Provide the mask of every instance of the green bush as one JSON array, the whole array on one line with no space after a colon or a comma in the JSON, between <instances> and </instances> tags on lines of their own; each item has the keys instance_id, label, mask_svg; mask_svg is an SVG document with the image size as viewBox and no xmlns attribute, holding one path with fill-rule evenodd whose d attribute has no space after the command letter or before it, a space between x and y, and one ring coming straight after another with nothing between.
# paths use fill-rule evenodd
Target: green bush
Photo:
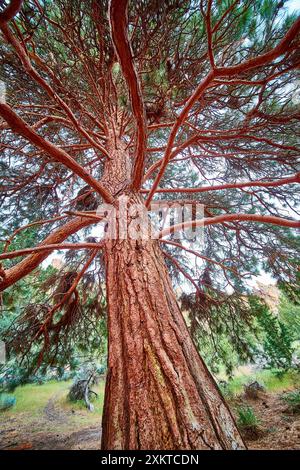
<instances>
[{"instance_id":1,"label":"green bush","mask_svg":"<svg viewBox=\"0 0 300 470\"><path fill-rule=\"evenodd\" d=\"M290 410L294 413L300 413L300 389L287 393L282 397L285 402L288 406Z\"/></svg>"},{"instance_id":2,"label":"green bush","mask_svg":"<svg viewBox=\"0 0 300 470\"><path fill-rule=\"evenodd\" d=\"M8 409L14 406L16 402L16 398L14 396L3 393L3 394L0 395L0 411L3 411Z\"/></svg>"},{"instance_id":3,"label":"green bush","mask_svg":"<svg viewBox=\"0 0 300 470\"><path fill-rule=\"evenodd\" d=\"M253 410L252 407L244 405L238 408L238 418L237 423L238 421L238 426L242 429L257 428L260 422Z\"/></svg>"},{"instance_id":4,"label":"green bush","mask_svg":"<svg viewBox=\"0 0 300 470\"><path fill-rule=\"evenodd\" d=\"M232 391L229 387L229 384L223 380L219 382L219 388L223 396L226 400L229 400L234 398L234 395Z\"/></svg>"},{"instance_id":5,"label":"green bush","mask_svg":"<svg viewBox=\"0 0 300 470\"><path fill-rule=\"evenodd\" d=\"M73 379L76 374L76 372L72 370L68 370L66 371L56 380L61 381L67 381Z\"/></svg>"}]
</instances>

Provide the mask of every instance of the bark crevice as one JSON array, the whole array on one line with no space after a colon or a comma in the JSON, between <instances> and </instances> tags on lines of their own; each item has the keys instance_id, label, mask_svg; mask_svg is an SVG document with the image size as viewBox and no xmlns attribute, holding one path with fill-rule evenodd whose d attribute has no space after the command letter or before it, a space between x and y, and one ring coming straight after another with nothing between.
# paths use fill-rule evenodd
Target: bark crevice
<instances>
[{"instance_id":1,"label":"bark crevice","mask_svg":"<svg viewBox=\"0 0 300 470\"><path fill-rule=\"evenodd\" d=\"M154 240L107 240L105 252L109 317L109 370L107 382L103 419L102 449L241 449L245 447L231 415L211 375L197 352L179 308L158 243Z\"/></svg>"}]
</instances>

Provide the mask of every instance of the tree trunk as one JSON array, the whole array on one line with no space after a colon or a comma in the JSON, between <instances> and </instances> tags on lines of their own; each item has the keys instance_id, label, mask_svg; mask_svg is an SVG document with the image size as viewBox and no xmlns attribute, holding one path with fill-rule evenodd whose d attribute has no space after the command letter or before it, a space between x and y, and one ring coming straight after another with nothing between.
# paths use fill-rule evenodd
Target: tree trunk
<instances>
[{"instance_id":1,"label":"tree trunk","mask_svg":"<svg viewBox=\"0 0 300 470\"><path fill-rule=\"evenodd\" d=\"M107 294L109 313L108 325L109 333L109 355L103 419L102 449L244 449L245 445L236 427L234 420L213 379L199 355L194 345L175 297L161 251L156 240L119 240L106 241L106 260Z\"/></svg>"}]
</instances>

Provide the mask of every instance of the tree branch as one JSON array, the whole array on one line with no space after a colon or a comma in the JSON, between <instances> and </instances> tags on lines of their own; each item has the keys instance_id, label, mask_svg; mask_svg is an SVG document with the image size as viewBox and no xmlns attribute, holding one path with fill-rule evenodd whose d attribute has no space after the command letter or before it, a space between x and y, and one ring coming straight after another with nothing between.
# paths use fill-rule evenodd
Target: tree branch
<instances>
[{"instance_id":1,"label":"tree branch","mask_svg":"<svg viewBox=\"0 0 300 470\"><path fill-rule=\"evenodd\" d=\"M54 99L64 111L71 121L78 132L86 138L91 144L91 145L99 150L108 157L109 155L106 149L96 141L90 137L89 133L84 129L82 127L76 118L73 112L65 102L53 89L43 78L35 69L32 65L30 60L28 56L26 55L23 47L12 33L6 22L0 22L0 27L5 38L7 42L13 46L23 66L24 70L28 73L31 78L43 88L52 99Z\"/></svg>"},{"instance_id":2,"label":"tree branch","mask_svg":"<svg viewBox=\"0 0 300 470\"><path fill-rule=\"evenodd\" d=\"M144 170L146 139L145 113L140 82L134 66L132 54L127 32L128 15L127 14L128 0L110 0L109 17L111 30L111 34L114 45L120 64L124 76L128 87L133 113L135 117L137 125L137 139L136 154L133 171L133 188L139 189L141 184Z\"/></svg>"},{"instance_id":3,"label":"tree branch","mask_svg":"<svg viewBox=\"0 0 300 470\"><path fill-rule=\"evenodd\" d=\"M11 1L7 7L1 12L0 13L0 23L6 23L12 19L20 10L23 2L23 0L11 0Z\"/></svg>"},{"instance_id":4,"label":"tree branch","mask_svg":"<svg viewBox=\"0 0 300 470\"><path fill-rule=\"evenodd\" d=\"M171 157L172 149L178 130L185 121L188 115L190 110L196 101L200 99L204 92L210 85L216 77L228 77L239 74L248 70L267 64L281 55L287 50L293 40L300 30L300 18L296 20L287 33L277 46L266 53L235 66L229 67L223 67L211 69L207 76L202 81L188 100L176 120L169 137L164 157L163 157L158 174L155 179L147 199L146 204L148 207L163 175Z\"/></svg>"},{"instance_id":5,"label":"tree branch","mask_svg":"<svg viewBox=\"0 0 300 470\"><path fill-rule=\"evenodd\" d=\"M9 105L0 103L0 115L4 118L11 128L13 130L47 153L51 157L56 161L61 163L67 167L73 172L83 179L86 183L94 189L102 196L105 201L110 203L113 202L113 197L104 186L103 186L68 154L63 150L59 148L42 137L20 117L12 109Z\"/></svg>"},{"instance_id":6,"label":"tree branch","mask_svg":"<svg viewBox=\"0 0 300 470\"><path fill-rule=\"evenodd\" d=\"M200 258L213 264L217 265L223 269L224 270L228 270L232 272L238 276L238 272L234 269L226 266L222 263L216 261L199 253L196 251L188 248L179 243L173 241L161 239L159 241L163 243L177 247Z\"/></svg>"},{"instance_id":7,"label":"tree branch","mask_svg":"<svg viewBox=\"0 0 300 470\"><path fill-rule=\"evenodd\" d=\"M215 77L228 77L233 76L252 69L269 63L283 54L287 51L291 43L300 31L300 16L293 24L278 45L266 53L254 58L253 58L234 66L222 67L215 69Z\"/></svg>"},{"instance_id":8,"label":"tree branch","mask_svg":"<svg viewBox=\"0 0 300 470\"><path fill-rule=\"evenodd\" d=\"M272 224L279 226L289 227L296 228L300 228L300 221L286 219L275 216L252 214L224 214L213 217L205 218L199 220L189 221L177 224L163 230L159 234L158 238L162 238L167 235L189 228L202 227L217 224L229 221L241 221L258 222Z\"/></svg>"},{"instance_id":9,"label":"tree branch","mask_svg":"<svg viewBox=\"0 0 300 470\"><path fill-rule=\"evenodd\" d=\"M50 219L39 220L25 225L18 228L17 228L7 240L5 240L5 244L3 252L4 253L6 252L13 239L18 234L22 231L27 229L28 228L38 225L42 225L60 220L67 217L67 215L62 215L60 216L54 217Z\"/></svg>"},{"instance_id":10,"label":"tree branch","mask_svg":"<svg viewBox=\"0 0 300 470\"><path fill-rule=\"evenodd\" d=\"M222 185L218 185L195 188L158 188L155 193L174 193L178 192L187 193L200 193L210 191L222 190L229 189L236 189L255 186L260 187L275 187L283 185L296 183L300 183L300 173L295 174L295 175L275 181L262 181L258 180L254 181L237 183L230 183ZM143 189L139 191L142 193L147 193L151 190L147 189Z\"/></svg>"},{"instance_id":11,"label":"tree branch","mask_svg":"<svg viewBox=\"0 0 300 470\"><path fill-rule=\"evenodd\" d=\"M162 251L163 255L170 260L181 273L192 283L195 288L197 292L199 292L199 288L197 284L194 280L182 267L178 262L177 260L176 260L169 254L163 250Z\"/></svg>"},{"instance_id":12,"label":"tree branch","mask_svg":"<svg viewBox=\"0 0 300 470\"><path fill-rule=\"evenodd\" d=\"M0 278L0 290L3 290L10 286L33 271L37 267L50 255L53 250L51 249L47 249L30 255L16 265L3 272L5 275ZM39 246L43 246L61 243L69 236L77 232L81 229L95 223L92 219L82 218L78 217L68 222L55 230L49 235L45 239Z\"/></svg>"},{"instance_id":13,"label":"tree branch","mask_svg":"<svg viewBox=\"0 0 300 470\"><path fill-rule=\"evenodd\" d=\"M208 74L203 80L194 92L187 102L183 109L179 115L176 119L175 123L171 131L168 141L166 149L165 154L162 160L159 171L155 179L152 187L146 201L146 206L148 207L163 175L167 166L172 155L172 150L175 139L179 128L183 124L187 117L190 110L194 104L202 95L206 89L212 81L214 77L214 72L211 70Z\"/></svg>"},{"instance_id":14,"label":"tree branch","mask_svg":"<svg viewBox=\"0 0 300 470\"><path fill-rule=\"evenodd\" d=\"M0 255L0 260L8 259L12 259L21 256L32 253L37 253L45 251L63 250L74 249L93 249L100 248L104 245L101 243L90 243L87 242L83 243L72 243L56 244L52 244L30 248L27 248L1 254Z\"/></svg>"}]
</instances>

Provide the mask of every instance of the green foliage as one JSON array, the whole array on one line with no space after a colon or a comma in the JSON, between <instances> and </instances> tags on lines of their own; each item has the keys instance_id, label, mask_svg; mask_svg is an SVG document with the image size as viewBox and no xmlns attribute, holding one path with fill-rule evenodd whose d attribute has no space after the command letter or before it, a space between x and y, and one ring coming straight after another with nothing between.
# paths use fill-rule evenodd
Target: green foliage
<instances>
[{"instance_id":1,"label":"green foliage","mask_svg":"<svg viewBox=\"0 0 300 470\"><path fill-rule=\"evenodd\" d=\"M257 362L266 368L272 368L279 375L294 366L295 340L299 331L298 307L283 299L280 305L280 313L275 315L262 300L253 295L241 296L235 294L227 296L221 293L206 289L201 300L193 299L189 296L182 296L182 303L183 309L188 311L192 331L199 349L209 367L214 374L218 374L224 366L228 377L232 376L233 370L241 364L252 362ZM293 317L295 322L292 327Z\"/></svg>"},{"instance_id":2,"label":"green foliage","mask_svg":"<svg viewBox=\"0 0 300 470\"><path fill-rule=\"evenodd\" d=\"M238 417L237 420L238 425L241 429L254 428L258 427L258 426L260 422L253 409L253 408L247 405L243 405L243 406L238 407L237 412Z\"/></svg>"},{"instance_id":3,"label":"green foliage","mask_svg":"<svg viewBox=\"0 0 300 470\"><path fill-rule=\"evenodd\" d=\"M71 313L77 318L77 322L70 325L66 324L66 330L53 329L54 333L49 350L45 351L44 356L40 362L42 342L35 338L36 332L36 323L43 321L56 297L52 296L56 288L61 289L60 280L65 276L49 265L46 269L40 268L38 272L27 277L8 289L3 294L3 302L4 306L0 313L0 338L7 344L8 362L5 366L0 366L0 387L4 382L7 389L12 390L17 386L27 383L41 383L54 377L61 378L61 377L70 378L74 370L90 357L99 357L104 364L106 359L106 330L105 301L95 286L92 274L88 272L83 280L83 285L79 292L77 297L82 303L76 303ZM54 321L58 324L67 312L63 306L56 314ZM39 362L39 368L36 367Z\"/></svg>"},{"instance_id":4,"label":"green foliage","mask_svg":"<svg viewBox=\"0 0 300 470\"><path fill-rule=\"evenodd\" d=\"M285 325L294 341L300 341L300 306L292 302L286 295L282 294L280 298L279 313L279 317L283 324Z\"/></svg>"},{"instance_id":5,"label":"green foliage","mask_svg":"<svg viewBox=\"0 0 300 470\"><path fill-rule=\"evenodd\" d=\"M218 385L219 385L219 388L223 396L226 400L229 400L234 398L234 396L233 392L229 386L229 384L228 383L224 381L220 381Z\"/></svg>"},{"instance_id":6,"label":"green foliage","mask_svg":"<svg viewBox=\"0 0 300 470\"><path fill-rule=\"evenodd\" d=\"M266 367L275 368L286 370L292 366L293 350L292 341L292 337L286 326L281 322L279 318L272 313L265 304L259 304L254 300L251 301L256 303L257 313L257 321L261 331L262 343L261 345L263 350L259 351L259 346L257 346L258 355L262 358Z\"/></svg>"},{"instance_id":7,"label":"green foliage","mask_svg":"<svg viewBox=\"0 0 300 470\"><path fill-rule=\"evenodd\" d=\"M300 374L296 370L292 370L284 372L280 375L276 374L277 370L272 369L266 370L256 371L258 372L239 373L233 378L228 381L226 386L229 396L236 396L241 395L244 391L244 386L250 382L257 381L262 384L265 388L267 392L271 392L278 393L282 392L287 389L296 387L300 387ZM221 387L222 391L224 389Z\"/></svg>"},{"instance_id":8,"label":"green foliage","mask_svg":"<svg viewBox=\"0 0 300 470\"><path fill-rule=\"evenodd\" d=\"M282 398L289 408L293 413L300 413L300 389L284 394Z\"/></svg>"},{"instance_id":9,"label":"green foliage","mask_svg":"<svg viewBox=\"0 0 300 470\"><path fill-rule=\"evenodd\" d=\"M59 380L69 380L74 375L74 371L70 370L62 372L57 368L50 368L52 367L42 368L32 375L31 368L24 364L20 364L17 358L13 358L6 364L0 367L0 390L12 392L18 387L27 384L31 384L42 385L49 381L54 379Z\"/></svg>"},{"instance_id":10,"label":"green foliage","mask_svg":"<svg viewBox=\"0 0 300 470\"><path fill-rule=\"evenodd\" d=\"M0 396L0 411L4 411L8 409L13 407L16 403L16 398L13 396L5 393L1 393Z\"/></svg>"},{"instance_id":11,"label":"green foliage","mask_svg":"<svg viewBox=\"0 0 300 470\"><path fill-rule=\"evenodd\" d=\"M17 364L17 363L13 361L8 365L0 366L0 390L14 391L17 386L25 384L27 381L28 375L28 371Z\"/></svg>"},{"instance_id":12,"label":"green foliage","mask_svg":"<svg viewBox=\"0 0 300 470\"><path fill-rule=\"evenodd\" d=\"M230 295L206 287L198 298L184 295L181 298L183 311L188 311L189 315L190 327L197 345L201 353L212 372L216 375L224 366L226 370L226 374L230 377L235 367L242 363L247 362L253 358L253 349L252 345L255 340L255 327L253 320L255 313L245 298L237 293ZM207 278L206 283L210 282Z\"/></svg>"}]
</instances>

